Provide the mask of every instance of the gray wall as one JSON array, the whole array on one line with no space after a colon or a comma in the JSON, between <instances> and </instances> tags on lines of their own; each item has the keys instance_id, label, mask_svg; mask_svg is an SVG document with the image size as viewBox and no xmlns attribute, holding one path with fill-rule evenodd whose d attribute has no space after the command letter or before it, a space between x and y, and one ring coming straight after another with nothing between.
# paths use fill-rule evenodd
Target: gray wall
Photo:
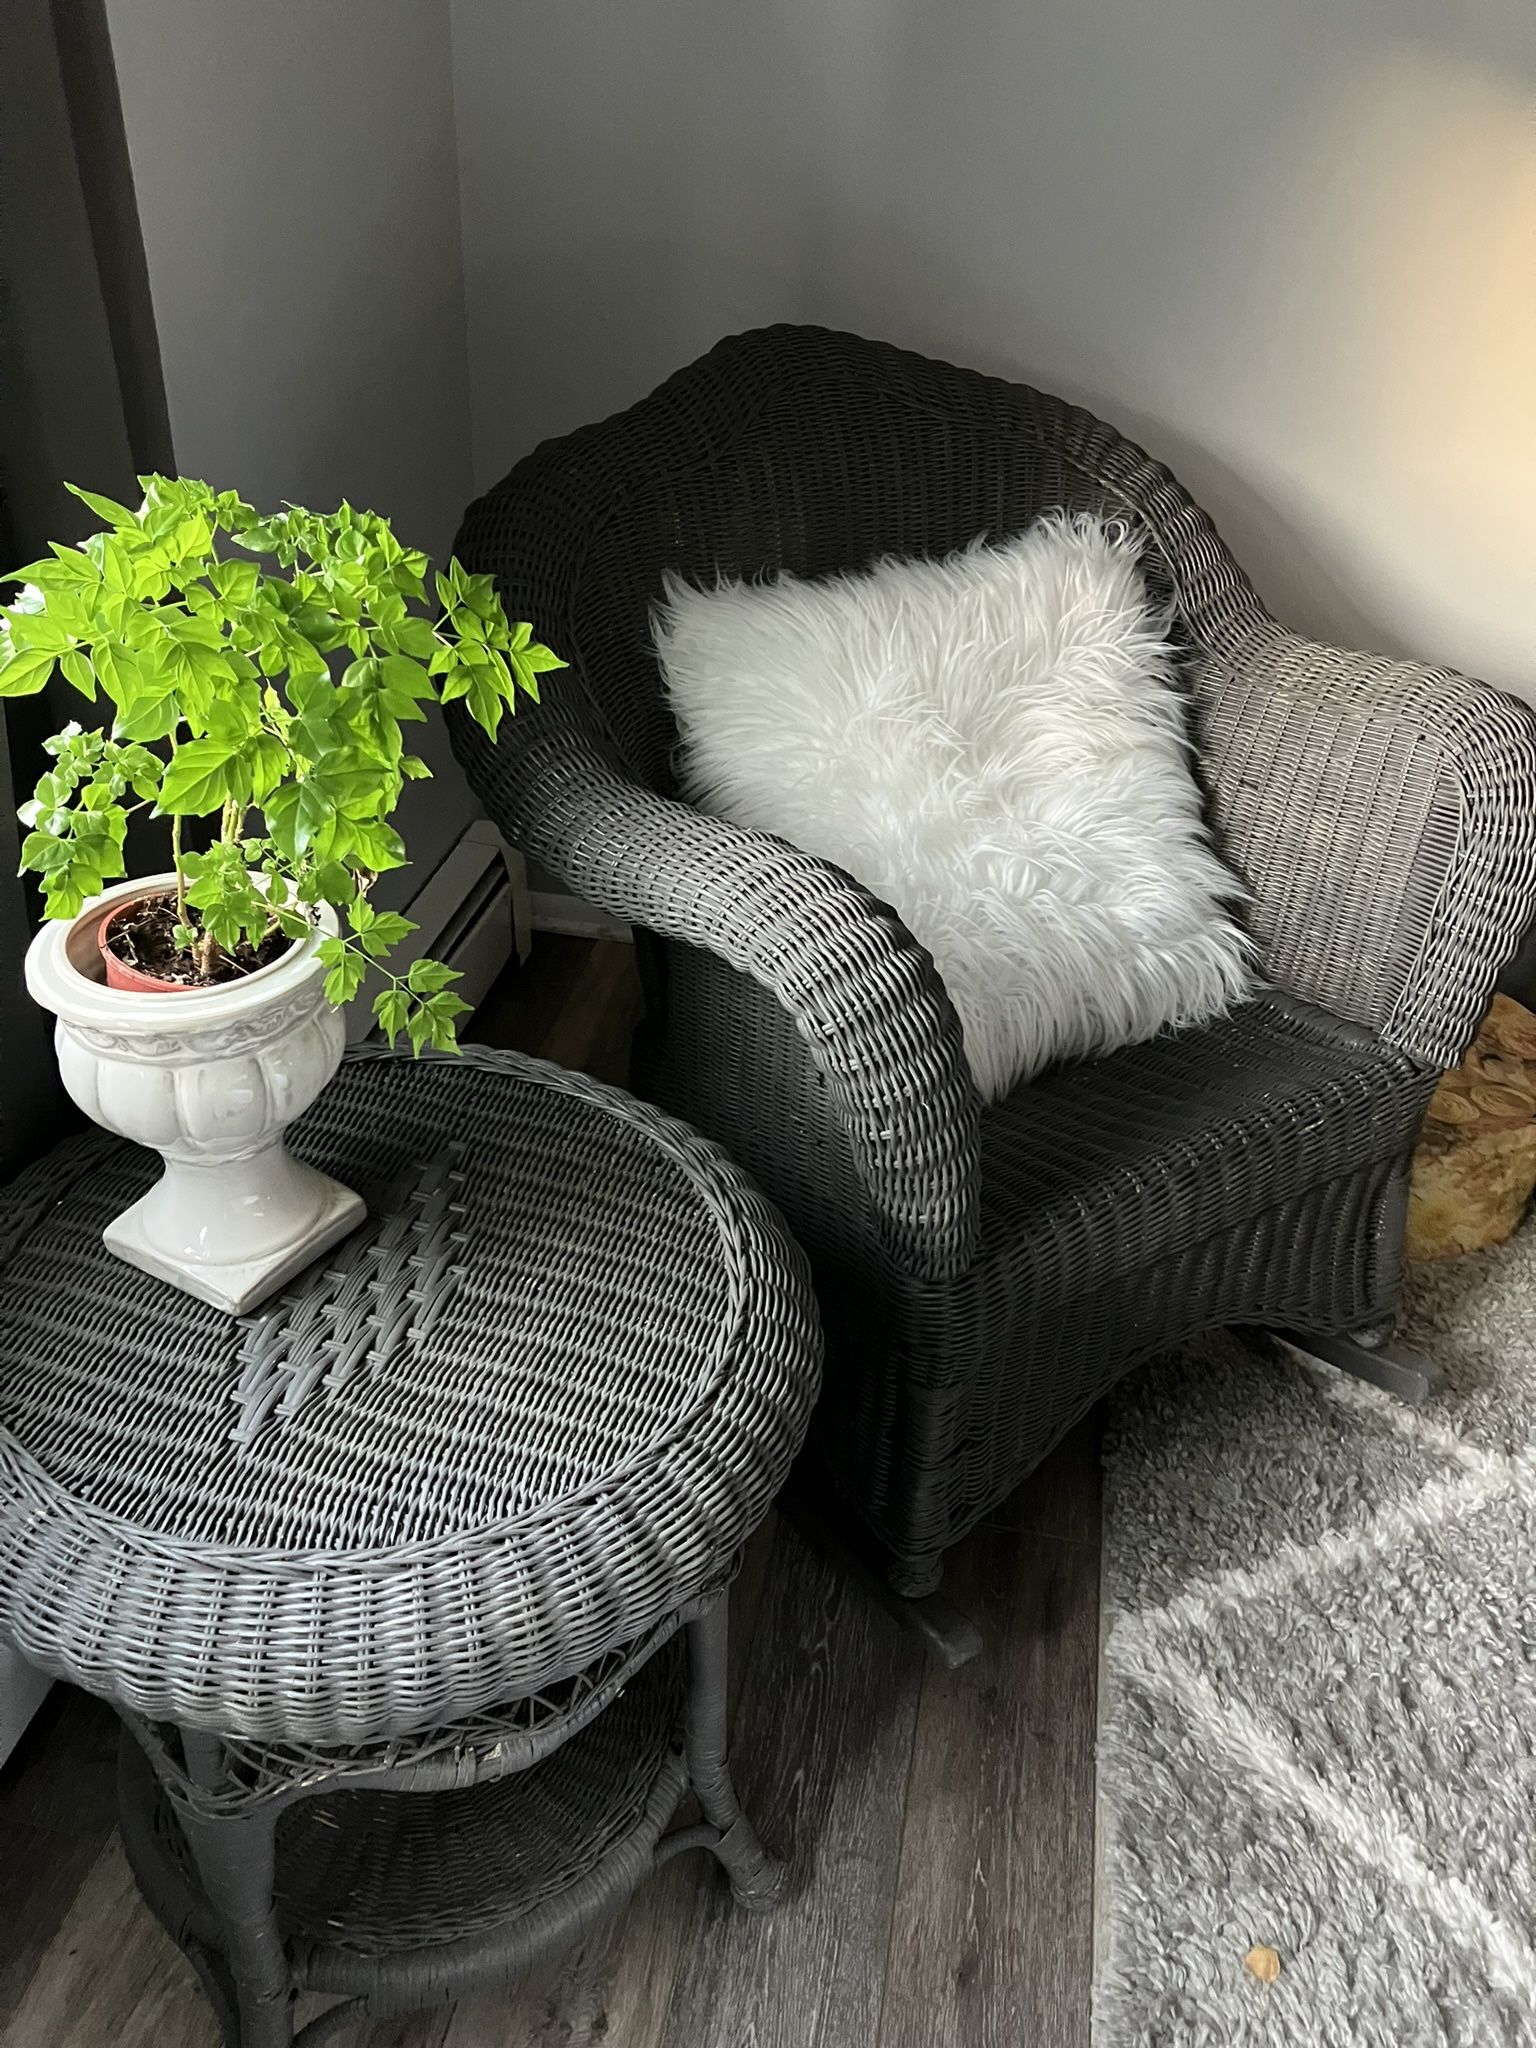
<instances>
[{"instance_id":1,"label":"gray wall","mask_svg":"<svg viewBox=\"0 0 1536 2048\"><path fill-rule=\"evenodd\" d=\"M289 499L327 510L344 497L392 516L403 539L442 557L470 491L467 364L447 0L108 0L108 14L152 289L177 463L183 472L237 487L260 506ZM408 787L400 823L419 876L430 870L475 809L435 721L420 744L439 779Z\"/></svg>"},{"instance_id":2,"label":"gray wall","mask_svg":"<svg viewBox=\"0 0 1536 2048\"><path fill-rule=\"evenodd\" d=\"M521 0L452 0L476 482L483 487L538 438L625 404L727 330L778 317L844 325L1062 391L1121 423L1176 469L1212 512L1272 603L1295 624L1346 641L1451 662L1536 695L1536 126L1536 11L1521 0L1094 0Z\"/></svg>"}]
</instances>

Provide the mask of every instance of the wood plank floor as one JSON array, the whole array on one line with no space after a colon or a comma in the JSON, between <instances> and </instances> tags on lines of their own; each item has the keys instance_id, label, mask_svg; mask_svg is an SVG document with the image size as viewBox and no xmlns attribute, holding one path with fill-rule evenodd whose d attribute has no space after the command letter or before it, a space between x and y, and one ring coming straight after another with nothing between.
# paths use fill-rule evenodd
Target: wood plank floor
<instances>
[{"instance_id":1,"label":"wood plank floor","mask_svg":"<svg viewBox=\"0 0 1536 2048\"><path fill-rule=\"evenodd\" d=\"M983 1628L983 1658L950 1674L778 1517L759 1534L733 1593L734 1766L739 1790L762 1834L791 1858L792 1890L777 1914L761 1920L738 1913L707 1859L680 1857L607 1929L568 1956L497 1994L357 2029L356 2048L1087 2048L1092 1934L1093 1742L1098 1625L1099 1477L1096 1432L1084 1428L952 1557L945 1593ZM137 1900L115 1833L112 1804L113 1717L99 1703L58 1687L0 1777L0 2048L217 2048L217 2033L191 1971ZM473 1034L619 1081L638 1000L627 946L542 938L527 969L508 977L476 1017Z\"/></svg>"}]
</instances>

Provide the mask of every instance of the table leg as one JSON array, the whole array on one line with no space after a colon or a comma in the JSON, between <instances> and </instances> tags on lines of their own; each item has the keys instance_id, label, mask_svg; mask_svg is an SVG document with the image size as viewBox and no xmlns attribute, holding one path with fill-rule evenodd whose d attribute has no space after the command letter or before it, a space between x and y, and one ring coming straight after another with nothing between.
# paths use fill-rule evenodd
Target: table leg
<instances>
[{"instance_id":1,"label":"table leg","mask_svg":"<svg viewBox=\"0 0 1536 2048\"><path fill-rule=\"evenodd\" d=\"M786 1875L784 1863L768 1854L740 1807L730 1777L727 1753L728 1675L728 1595L724 1590L687 1627L689 1667L685 1747L691 1781L707 1821L718 1835L708 1844L729 1875L735 1900L748 1911L767 1912L780 1903Z\"/></svg>"},{"instance_id":2,"label":"table leg","mask_svg":"<svg viewBox=\"0 0 1536 2048\"><path fill-rule=\"evenodd\" d=\"M294 2040L293 1986L275 1905L275 1808L219 1817L199 1814L183 1806L180 1819L206 1897L221 1926L225 1959L233 1982L239 2021L237 2048L290 2048ZM210 1764L217 1745L208 1737L185 1736L190 1774L205 1785L215 1782Z\"/></svg>"}]
</instances>

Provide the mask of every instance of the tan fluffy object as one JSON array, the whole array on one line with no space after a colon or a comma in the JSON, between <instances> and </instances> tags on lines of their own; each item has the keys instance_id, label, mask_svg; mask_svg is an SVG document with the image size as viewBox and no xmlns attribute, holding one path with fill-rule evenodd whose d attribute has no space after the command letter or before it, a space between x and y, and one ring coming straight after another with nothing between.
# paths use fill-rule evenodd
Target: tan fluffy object
<instances>
[{"instance_id":1,"label":"tan fluffy object","mask_svg":"<svg viewBox=\"0 0 1536 2048\"><path fill-rule=\"evenodd\" d=\"M1536 1016L1503 995L1497 996L1462 1066L1443 1076L1432 1101L1413 1167L1405 1245L1408 1256L1425 1259L1451 1256L1501 1243L1519 1224L1536 1183Z\"/></svg>"}]
</instances>

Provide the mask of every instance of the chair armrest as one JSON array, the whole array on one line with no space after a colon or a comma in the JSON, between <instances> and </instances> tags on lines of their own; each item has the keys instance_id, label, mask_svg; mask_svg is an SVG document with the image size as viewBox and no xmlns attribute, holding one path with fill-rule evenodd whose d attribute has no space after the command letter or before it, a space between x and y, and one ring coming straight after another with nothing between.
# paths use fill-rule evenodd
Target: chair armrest
<instances>
[{"instance_id":1,"label":"chair armrest","mask_svg":"<svg viewBox=\"0 0 1536 2048\"><path fill-rule=\"evenodd\" d=\"M1513 954L1536 909L1536 716L1519 700L1453 672L1327 648L1265 621L1200 656L1194 695L1197 737L1221 851L1253 893L1251 920L1270 976L1285 989L1359 1023L1433 1068L1454 1066L1474 1033L1500 970Z\"/></svg>"},{"instance_id":2,"label":"chair armrest","mask_svg":"<svg viewBox=\"0 0 1536 2048\"><path fill-rule=\"evenodd\" d=\"M979 1198L979 1099L963 1052L960 1025L929 956L890 910L843 871L769 835L735 826L653 793L612 765L594 743L562 724L517 750L515 801L496 808L515 826L518 845L591 903L659 935L709 949L772 991L791 1016L830 1086L885 1246L901 1271L930 1279L965 1271L974 1254ZM473 779L489 794L506 758L477 747Z\"/></svg>"}]
</instances>

